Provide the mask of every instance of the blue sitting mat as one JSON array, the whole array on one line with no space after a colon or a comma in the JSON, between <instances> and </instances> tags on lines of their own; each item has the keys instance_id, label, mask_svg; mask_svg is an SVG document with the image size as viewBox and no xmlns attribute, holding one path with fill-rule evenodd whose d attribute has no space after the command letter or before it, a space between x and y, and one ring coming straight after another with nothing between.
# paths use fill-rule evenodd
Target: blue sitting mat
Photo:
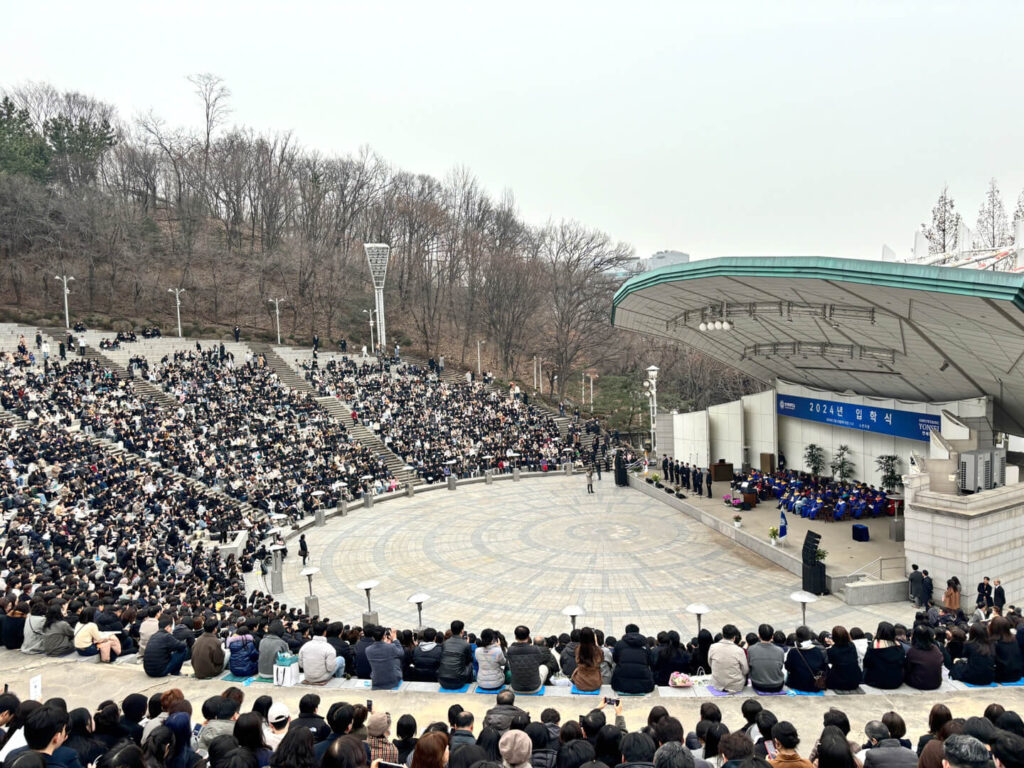
<instances>
[{"instance_id":1,"label":"blue sitting mat","mask_svg":"<svg viewBox=\"0 0 1024 768\"><path fill-rule=\"evenodd\" d=\"M1013 682L1005 682L998 684L1006 687L1024 687L1024 678Z\"/></svg>"},{"instance_id":2,"label":"blue sitting mat","mask_svg":"<svg viewBox=\"0 0 1024 768\"><path fill-rule=\"evenodd\" d=\"M371 685L371 690L389 690L394 691L399 690L402 686L404 681L399 683L395 686L390 688L374 688L373 689Z\"/></svg>"},{"instance_id":3,"label":"blue sitting mat","mask_svg":"<svg viewBox=\"0 0 1024 768\"><path fill-rule=\"evenodd\" d=\"M254 679L252 676L246 677L237 676L229 672L219 679L232 682L243 682ZM272 682L272 677L268 680Z\"/></svg>"},{"instance_id":4,"label":"blue sitting mat","mask_svg":"<svg viewBox=\"0 0 1024 768\"><path fill-rule=\"evenodd\" d=\"M531 693L527 693L516 691L513 692L518 696L540 696L544 694L546 686L542 686L538 691Z\"/></svg>"},{"instance_id":5,"label":"blue sitting mat","mask_svg":"<svg viewBox=\"0 0 1024 768\"><path fill-rule=\"evenodd\" d=\"M599 695L602 691L599 689L591 691L584 691L577 688L574 683L571 688L571 693L577 695Z\"/></svg>"},{"instance_id":6,"label":"blue sitting mat","mask_svg":"<svg viewBox=\"0 0 1024 768\"><path fill-rule=\"evenodd\" d=\"M801 691L793 689L789 689L789 695L802 696L824 696L825 691Z\"/></svg>"},{"instance_id":7,"label":"blue sitting mat","mask_svg":"<svg viewBox=\"0 0 1024 768\"><path fill-rule=\"evenodd\" d=\"M495 694L499 693L504 690L506 686L502 686L498 688L494 689L490 689L482 687L477 685L474 692L478 694Z\"/></svg>"},{"instance_id":8,"label":"blue sitting mat","mask_svg":"<svg viewBox=\"0 0 1024 768\"><path fill-rule=\"evenodd\" d=\"M754 693L759 696L783 696L787 695L787 691L785 689L775 692L765 692L758 690L755 687Z\"/></svg>"},{"instance_id":9,"label":"blue sitting mat","mask_svg":"<svg viewBox=\"0 0 1024 768\"><path fill-rule=\"evenodd\" d=\"M616 697L622 698L623 697L643 697L649 695L648 693L629 693L614 691Z\"/></svg>"},{"instance_id":10,"label":"blue sitting mat","mask_svg":"<svg viewBox=\"0 0 1024 768\"><path fill-rule=\"evenodd\" d=\"M742 692L737 692L735 693L724 691L713 686L707 684L706 689L711 695L716 697L736 695Z\"/></svg>"},{"instance_id":11,"label":"blue sitting mat","mask_svg":"<svg viewBox=\"0 0 1024 768\"><path fill-rule=\"evenodd\" d=\"M440 693L465 693L469 691L470 684L468 683L459 688L450 688L440 687L439 690Z\"/></svg>"},{"instance_id":12,"label":"blue sitting mat","mask_svg":"<svg viewBox=\"0 0 1024 768\"><path fill-rule=\"evenodd\" d=\"M987 688L998 687L998 684L993 682L993 683L981 685L968 683L963 681L958 681L970 688Z\"/></svg>"}]
</instances>

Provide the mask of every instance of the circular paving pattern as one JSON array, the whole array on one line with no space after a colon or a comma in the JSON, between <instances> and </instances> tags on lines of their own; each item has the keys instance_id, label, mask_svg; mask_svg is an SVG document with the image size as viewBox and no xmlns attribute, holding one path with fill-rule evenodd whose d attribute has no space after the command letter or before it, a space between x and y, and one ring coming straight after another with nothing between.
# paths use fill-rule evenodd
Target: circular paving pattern
<instances>
[{"instance_id":1,"label":"circular paving pattern","mask_svg":"<svg viewBox=\"0 0 1024 768\"><path fill-rule=\"evenodd\" d=\"M694 634L695 620L683 607L698 600L714 607L706 622L713 627L730 620L746 631L772 615L796 623L800 609L787 598L799 586L799 579L691 518L636 491L616 487L607 474L589 496L582 476L562 476L464 486L454 492L440 489L376 505L372 510L357 506L348 516L332 518L324 528L306 530L312 564L322 569L313 582L324 615L357 624L365 607L365 593L354 585L365 579L380 579L372 597L382 623L397 627L415 627L417 610L406 598L419 591L431 595L423 607L424 624L441 628L457 617L475 631L490 625L508 633L519 622L545 634L567 631L569 622L560 610L571 603L582 606L587 614L579 621L618 635L631 620L650 633L672 627ZM855 613L868 627L878 620L870 610L857 612L834 598L824 598L813 608L818 618L831 620ZM300 605L307 592L300 561L292 556L285 569L286 602Z\"/></svg>"}]
</instances>

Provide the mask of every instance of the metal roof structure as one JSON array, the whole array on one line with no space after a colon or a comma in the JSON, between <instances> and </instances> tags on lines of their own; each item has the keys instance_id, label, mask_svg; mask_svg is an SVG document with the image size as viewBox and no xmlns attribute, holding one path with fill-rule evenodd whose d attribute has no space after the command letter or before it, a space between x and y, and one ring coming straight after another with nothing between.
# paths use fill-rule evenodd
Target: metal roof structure
<instances>
[{"instance_id":1,"label":"metal roof structure","mask_svg":"<svg viewBox=\"0 0 1024 768\"><path fill-rule=\"evenodd\" d=\"M630 278L614 295L612 317L614 327L677 340L765 382L778 378L836 392L851 390L860 395L933 402L988 396L994 398L995 429L1024 436L1024 274L822 257L727 257L671 266Z\"/></svg>"}]
</instances>

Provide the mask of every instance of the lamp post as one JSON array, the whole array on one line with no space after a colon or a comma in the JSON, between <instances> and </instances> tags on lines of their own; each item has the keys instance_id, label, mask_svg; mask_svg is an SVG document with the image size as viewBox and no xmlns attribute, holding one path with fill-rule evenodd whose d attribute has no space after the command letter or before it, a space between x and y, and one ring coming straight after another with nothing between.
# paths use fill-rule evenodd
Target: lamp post
<instances>
[{"instance_id":1,"label":"lamp post","mask_svg":"<svg viewBox=\"0 0 1024 768\"><path fill-rule=\"evenodd\" d=\"M584 609L578 605L569 605L562 609L561 613L564 615L569 617L571 622L571 627L574 631L576 628L576 621L577 617L585 614Z\"/></svg>"},{"instance_id":2,"label":"lamp post","mask_svg":"<svg viewBox=\"0 0 1024 768\"><path fill-rule=\"evenodd\" d=\"M179 338L183 338L180 314L180 305L181 307L180 295L186 291L182 288L169 288L168 292L174 293L176 301L176 313L178 334Z\"/></svg>"},{"instance_id":3,"label":"lamp post","mask_svg":"<svg viewBox=\"0 0 1024 768\"><path fill-rule=\"evenodd\" d=\"M645 393L649 400L650 434L651 432L651 450L652 454L657 452L656 439L657 399L657 377L659 369L656 365L652 365L646 369L647 371L647 380L644 381Z\"/></svg>"},{"instance_id":4,"label":"lamp post","mask_svg":"<svg viewBox=\"0 0 1024 768\"><path fill-rule=\"evenodd\" d=\"M594 400L594 379L598 377L598 375L593 373L588 374L590 381L590 403L592 407Z\"/></svg>"},{"instance_id":5,"label":"lamp post","mask_svg":"<svg viewBox=\"0 0 1024 768\"><path fill-rule=\"evenodd\" d=\"M701 616L711 611L705 604L699 603L694 603L686 606L685 610L690 613L696 616L698 628L698 634L701 630Z\"/></svg>"},{"instance_id":6,"label":"lamp post","mask_svg":"<svg viewBox=\"0 0 1024 768\"><path fill-rule=\"evenodd\" d=\"M356 586L366 592L367 605L367 611L363 616L363 625L366 626L367 624L378 625L378 620L377 613L372 611L371 598L371 593L372 589L379 585L379 581L374 579L361 581Z\"/></svg>"},{"instance_id":7,"label":"lamp post","mask_svg":"<svg viewBox=\"0 0 1024 768\"><path fill-rule=\"evenodd\" d=\"M268 300L269 303L273 303L275 306L275 318L277 338L277 343L279 347L281 344L279 304L286 300L282 298L273 298Z\"/></svg>"},{"instance_id":8,"label":"lamp post","mask_svg":"<svg viewBox=\"0 0 1024 768\"><path fill-rule=\"evenodd\" d=\"M485 344L487 340L477 340L477 374L478 378L482 376L481 365L481 345Z\"/></svg>"},{"instance_id":9,"label":"lamp post","mask_svg":"<svg viewBox=\"0 0 1024 768\"><path fill-rule=\"evenodd\" d=\"M422 604L431 597L425 593L419 592L412 595L408 599L408 603L413 603L417 606L418 616L418 628L422 629L423 625L422 618Z\"/></svg>"},{"instance_id":10,"label":"lamp post","mask_svg":"<svg viewBox=\"0 0 1024 768\"><path fill-rule=\"evenodd\" d=\"M321 570L314 566L310 566L303 569L299 574L306 577L308 581L309 594L305 599L306 614L309 616L319 616L319 603L318 599L313 593L312 584L314 575Z\"/></svg>"},{"instance_id":11,"label":"lamp post","mask_svg":"<svg viewBox=\"0 0 1024 768\"><path fill-rule=\"evenodd\" d=\"M370 346L371 354L374 354L376 350L374 339L374 315L377 310L372 310L362 309L363 314L368 314L369 318L370 340Z\"/></svg>"},{"instance_id":12,"label":"lamp post","mask_svg":"<svg viewBox=\"0 0 1024 768\"><path fill-rule=\"evenodd\" d=\"M808 592L802 590L791 593L790 599L801 604L802 616L802 625L806 625L806 616L807 604L810 603L816 602L818 598L814 595Z\"/></svg>"},{"instance_id":13,"label":"lamp post","mask_svg":"<svg viewBox=\"0 0 1024 768\"><path fill-rule=\"evenodd\" d=\"M68 282L76 279L72 276L63 275L59 275L54 278L62 282L63 286L65 317L65 323L66 329L70 329L69 314L69 302L68 298L69 294Z\"/></svg>"},{"instance_id":14,"label":"lamp post","mask_svg":"<svg viewBox=\"0 0 1024 768\"><path fill-rule=\"evenodd\" d=\"M383 292L390 251L390 246L386 244L364 244L364 250L366 254L374 286L375 298L375 308L377 315L377 341L382 350L386 347L386 331L384 307L384 297Z\"/></svg>"}]
</instances>

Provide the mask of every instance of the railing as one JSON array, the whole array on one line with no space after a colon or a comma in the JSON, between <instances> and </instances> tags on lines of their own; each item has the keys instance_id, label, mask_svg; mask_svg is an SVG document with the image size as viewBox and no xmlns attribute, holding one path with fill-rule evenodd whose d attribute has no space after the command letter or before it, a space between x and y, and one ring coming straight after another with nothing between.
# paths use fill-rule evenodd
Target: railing
<instances>
[{"instance_id":1,"label":"railing","mask_svg":"<svg viewBox=\"0 0 1024 768\"><path fill-rule=\"evenodd\" d=\"M861 574L880 581L901 579L905 577L905 558L896 556L880 557L862 566L849 574L851 576Z\"/></svg>"}]
</instances>

